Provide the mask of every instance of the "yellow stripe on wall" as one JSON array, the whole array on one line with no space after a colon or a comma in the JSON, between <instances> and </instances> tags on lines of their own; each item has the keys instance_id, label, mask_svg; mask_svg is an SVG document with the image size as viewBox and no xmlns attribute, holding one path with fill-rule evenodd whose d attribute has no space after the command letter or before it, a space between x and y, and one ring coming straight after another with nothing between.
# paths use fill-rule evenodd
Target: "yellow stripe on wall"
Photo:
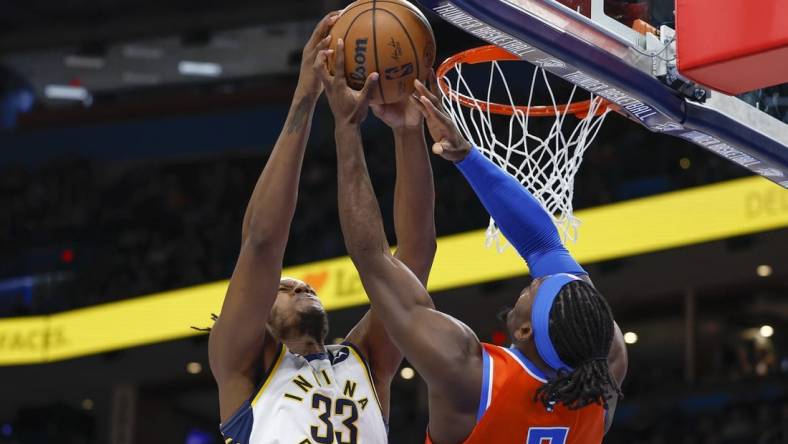
<instances>
[{"instance_id":1,"label":"yellow stripe on wall","mask_svg":"<svg viewBox=\"0 0 788 444\"><path fill-rule=\"evenodd\" d=\"M645 253L788 226L788 192L759 177L753 177L584 210L575 214L582 220L579 241L568 246L578 262L589 263ZM0 319L0 365L44 363L191 336L198 333L188 327L210 325L209 313L218 313L226 290L227 280L51 315ZM484 247L484 229L456 235L441 237L429 285L432 292L527 274L524 263L510 247L502 254ZM356 272L349 258L344 257L286 268L282 273L308 281L316 288L326 308L332 310L366 304L367 300Z\"/></svg>"}]
</instances>

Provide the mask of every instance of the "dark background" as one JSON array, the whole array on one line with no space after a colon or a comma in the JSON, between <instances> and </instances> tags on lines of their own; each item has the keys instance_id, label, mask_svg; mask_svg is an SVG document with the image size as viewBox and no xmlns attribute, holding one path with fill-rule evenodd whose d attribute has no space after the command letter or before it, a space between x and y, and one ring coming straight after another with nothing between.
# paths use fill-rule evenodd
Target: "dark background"
<instances>
[{"instance_id":1,"label":"dark background","mask_svg":"<svg viewBox=\"0 0 788 444\"><path fill-rule=\"evenodd\" d=\"M109 0L0 2L0 226L0 317L50 313L228 278L236 257L244 207L284 119L296 79L301 47L317 19L343 2L294 0L286 2ZM587 265L597 285L610 300L622 330L637 332L638 342L630 346L630 369L609 443L788 443L788 358L785 332L788 327L788 230L782 229L662 252ZM0 367L0 443L219 443L216 390L207 367L206 335L46 365ZM749 173L689 143L647 131L613 113L587 154L576 182L575 208L585 208L742 177ZM317 110L302 176L300 199L284 264L288 266L345 254L337 218L332 116L323 100ZM492 341L501 328L493 320L500 307L511 302L528 280L519 278L434 294L438 307L470 324L482 340ZM485 227L488 217L456 170L441 159L433 159L437 198L436 221L439 236ZM396 378L392 396L391 443L421 443L426 425L425 386L416 379ZM393 143L388 128L371 117L364 127L369 166L387 224L391 219L394 174ZM439 59L480 43L430 15L437 39ZM764 104L774 116L788 120L784 86L751 93L746 99ZM182 76L175 69L179 60L208 60L223 65L222 75L215 78ZM43 89L48 83L84 85L92 95L81 102L48 99ZM360 308L331 312L331 338L343 336L364 311ZM655 24L672 22L670 1L651 4ZM202 363L202 372L187 374L188 362ZM768 277L755 273L762 264L771 267ZM771 338L760 334L763 324L774 328ZM786 197L776 204L777 211L788 211Z\"/></svg>"}]
</instances>

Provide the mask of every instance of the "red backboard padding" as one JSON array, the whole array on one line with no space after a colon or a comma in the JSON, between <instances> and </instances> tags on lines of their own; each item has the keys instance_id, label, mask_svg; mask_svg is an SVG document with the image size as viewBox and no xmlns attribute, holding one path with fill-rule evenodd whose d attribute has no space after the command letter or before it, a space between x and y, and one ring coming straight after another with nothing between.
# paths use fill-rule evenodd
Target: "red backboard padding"
<instances>
[{"instance_id":1,"label":"red backboard padding","mask_svg":"<svg viewBox=\"0 0 788 444\"><path fill-rule=\"evenodd\" d=\"M788 82L788 0L676 0L676 19L678 67L681 74L698 83L731 95Z\"/></svg>"}]
</instances>

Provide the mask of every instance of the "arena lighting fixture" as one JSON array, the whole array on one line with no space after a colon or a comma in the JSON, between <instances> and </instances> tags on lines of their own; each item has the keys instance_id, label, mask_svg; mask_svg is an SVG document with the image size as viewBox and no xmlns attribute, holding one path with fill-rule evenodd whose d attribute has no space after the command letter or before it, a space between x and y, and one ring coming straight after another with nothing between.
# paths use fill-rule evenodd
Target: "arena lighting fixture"
<instances>
[{"instance_id":1,"label":"arena lighting fixture","mask_svg":"<svg viewBox=\"0 0 788 444\"><path fill-rule=\"evenodd\" d=\"M102 57L89 56L79 55L68 55L64 57L64 64L68 67L72 68L95 69L102 69L106 64L106 60Z\"/></svg>"},{"instance_id":2,"label":"arena lighting fixture","mask_svg":"<svg viewBox=\"0 0 788 444\"><path fill-rule=\"evenodd\" d=\"M756 271L757 275L761 277L767 277L771 275L773 270L771 266L766 264L762 264L757 266Z\"/></svg>"},{"instance_id":3,"label":"arena lighting fixture","mask_svg":"<svg viewBox=\"0 0 788 444\"><path fill-rule=\"evenodd\" d=\"M207 62L185 61L181 61L178 65L179 74L191 76L216 77L220 76L222 72L222 67L220 64Z\"/></svg>"},{"instance_id":4,"label":"arena lighting fixture","mask_svg":"<svg viewBox=\"0 0 788 444\"><path fill-rule=\"evenodd\" d=\"M87 411L92 410L94 406L94 402L91 398L87 398L82 400L81 405L82 408Z\"/></svg>"},{"instance_id":5,"label":"arena lighting fixture","mask_svg":"<svg viewBox=\"0 0 788 444\"><path fill-rule=\"evenodd\" d=\"M60 85L50 84L45 87L44 93L45 97L52 99L71 100L84 102L88 102L91 100L91 96L87 89L80 86Z\"/></svg>"},{"instance_id":6,"label":"arena lighting fixture","mask_svg":"<svg viewBox=\"0 0 788 444\"><path fill-rule=\"evenodd\" d=\"M400 376L405 380L410 380L414 378L415 374L415 372L413 368L409 367L403 367L400 372Z\"/></svg>"},{"instance_id":7,"label":"arena lighting fixture","mask_svg":"<svg viewBox=\"0 0 788 444\"><path fill-rule=\"evenodd\" d=\"M199 374L202 370L202 365L198 362L190 362L186 365L186 369L189 374L194 374L192 375Z\"/></svg>"},{"instance_id":8,"label":"arena lighting fixture","mask_svg":"<svg viewBox=\"0 0 788 444\"><path fill-rule=\"evenodd\" d=\"M638 336L636 333L629 331L631 332L626 332L624 335L624 341L628 344L635 344L638 340Z\"/></svg>"},{"instance_id":9,"label":"arena lighting fixture","mask_svg":"<svg viewBox=\"0 0 788 444\"><path fill-rule=\"evenodd\" d=\"M679 162L680 166L683 170L686 170L690 168L691 164L690 158L682 157Z\"/></svg>"},{"instance_id":10,"label":"arena lighting fixture","mask_svg":"<svg viewBox=\"0 0 788 444\"><path fill-rule=\"evenodd\" d=\"M759 332L762 337L767 338L771 337L774 333L774 330L772 326L768 325L764 325L760 327Z\"/></svg>"}]
</instances>

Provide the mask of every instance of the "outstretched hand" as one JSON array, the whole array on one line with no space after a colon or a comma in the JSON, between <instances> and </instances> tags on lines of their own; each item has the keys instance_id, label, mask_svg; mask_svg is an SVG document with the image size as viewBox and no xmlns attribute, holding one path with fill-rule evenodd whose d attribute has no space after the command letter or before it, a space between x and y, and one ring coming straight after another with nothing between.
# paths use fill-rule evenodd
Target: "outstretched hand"
<instances>
[{"instance_id":1,"label":"outstretched hand","mask_svg":"<svg viewBox=\"0 0 788 444\"><path fill-rule=\"evenodd\" d=\"M378 86L379 74L374 72L368 76L362 89L357 91L348 86L345 75L345 64L344 41L340 38L337 43L336 51L328 49L323 49L319 51L314 61L313 70L320 79L325 89L326 96L337 124L358 125L363 122L368 113L369 105L374 89ZM328 56L334 53L334 75L330 73L327 66Z\"/></svg>"},{"instance_id":2,"label":"outstretched hand","mask_svg":"<svg viewBox=\"0 0 788 444\"><path fill-rule=\"evenodd\" d=\"M421 112L421 105L419 101L419 92L415 92L403 100L395 103L385 104L372 104L371 107L374 114L381 120L393 129L421 129L424 118ZM427 85L431 87L436 84L435 72L431 69Z\"/></svg>"},{"instance_id":3,"label":"outstretched hand","mask_svg":"<svg viewBox=\"0 0 788 444\"><path fill-rule=\"evenodd\" d=\"M433 153L439 155L445 159L456 163L461 161L470 153L472 146L462 135L450 117L442 110L440 101L437 96L418 80L414 80L416 92L419 97L417 102L420 110L426 121L428 130L434 142L432 149ZM437 82L431 81L433 88L437 88Z\"/></svg>"},{"instance_id":4,"label":"outstretched hand","mask_svg":"<svg viewBox=\"0 0 788 444\"><path fill-rule=\"evenodd\" d=\"M423 118L418 99L411 95L408 98L398 102L386 104L373 104L370 106L374 115L394 130L401 129L408 129L421 128Z\"/></svg>"},{"instance_id":5,"label":"outstretched hand","mask_svg":"<svg viewBox=\"0 0 788 444\"><path fill-rule=\"evenodd\" d=\"M329 32L339 17L339 11L333 11L325 16L316 26L310 38L304 46L298 84L298 89L307 95L316 99L321 94L323 87L319 76L317 76L312 68L312 64L320 50L327 49L331 39Z\"/></svg>"}]
</instances>

